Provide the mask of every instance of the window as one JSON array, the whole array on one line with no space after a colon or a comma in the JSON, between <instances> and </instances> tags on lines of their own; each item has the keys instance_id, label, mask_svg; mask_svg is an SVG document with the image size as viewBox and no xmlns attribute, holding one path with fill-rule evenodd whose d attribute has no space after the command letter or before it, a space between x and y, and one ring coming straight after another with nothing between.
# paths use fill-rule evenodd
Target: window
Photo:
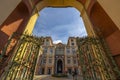
<instances>
[{"instance_id":1,"label":"window","mask_svg":"<svg viewBox=\"0 0 120 80\"><path fill-rule=\"evenodd\" d=\"M50 39L46 39L47 43L49 40Z\"/></svg>"},{"instance_id":2,"label":"window","mask_svg":"<svg viewBox=\"0 0 120 80\"><path fill-rule=\"evenodd\" d=\"M50 49L50 53L53 53L53 49L51 47Z\"/></svg>"},{"instance_id":3,"label":"window","mask_svg":"<svg viewBox=\"0 0 120 80\"><path fill-rule=\"evenodd\" d=\"M73 42L73 39L71 39L71 42Z\"/></svg>"},{"instance_id":4,"label":"window","mask_svg":"<svg viewBox=\"0 0 120 80\"><path fill-rule=\"evenodd\" d=\"M46 62L46 58L43 59L43 64L47 63Z\"/></svg>"},{"instance_id":5,"label":"window","mask_svg":"<svg viewBox=\"0 0 120 80\"><path fill-rule=\"evenodd\" d=\"M68 58L67 63L70 64L70 59L69 60Z\"/></svg>"},{"instance_id":6,"label":"window","mask_svg":"<svg viewBox=\"0 0 120 80\"><path fill-rule=\"evenodd\" d=\"M49 59L49 63L52 63L52 59Z\"/></svg>"},{"instance_id":7,"label":"window","mask_svg":"<svg viewBox=\"0 0 120 80\"><path fill-rule=\"evenodd\" d=\"M44 48L44 53L47 53L47 48Z\"/></svg>"},{"instance_id":8,"label":"window","mask_svg":"<svg viewBox=\"0 0 120 80\"><path fill-rule=\"evenodd\" d=\"M48 39L47 38L46 43L47 46L51 44L50 43Z\"/></svg>"},{"instance_id":9,"label":"window","mask_svg":"<svg viewBox=\"0 0 120 80\"><path fill-rule=\"evenodd\" d=\"M64 54L64 48L59 47L55 49L57 50L55 51L57 55L58 53L59 55Z\"/></svg>"},{"instance_id":10,"label":"window","mask_svg":"<svg viewBox=\"0 0 120 80\"><path fill-rule=\"evenodd\" d=\"M75 48L72 48L72 53L76 53Z\"/></svg>"},{"instance_id":11,"label":"window","mask_svg":"<svg viewBox=\"0 0 120 80\"><path fill-rule=\"evenodd\" d=\"M74 46L74 43L71 43L72 46Z\"/></svg>"},{"instance_id":12,"label":"window","mask_svg":"<svg viewBox=\"0 0 120 80\"><path fill-rule=\"evenodd\" d=\"M46 46L50 45L49 44L49 42L46 42Z\"/></svg>"},{"instance_id":13,"label":"window","mask_svg":"<svg viewBox=\"0 0 120 80\"><path fill-rule=\"evenodd\" d=\"M74 64L76 64L76 60L74 60Z\"/></svg>"},{"instance_id":14,"label":"window","mask_svg":"<svg viewBox=\"0 0 120 80\"><path fill-rule=\"evenodd\" d=\"M68 47L66 50L66 53L70 53L70 49Z\"/></svg>"}]
</instances>

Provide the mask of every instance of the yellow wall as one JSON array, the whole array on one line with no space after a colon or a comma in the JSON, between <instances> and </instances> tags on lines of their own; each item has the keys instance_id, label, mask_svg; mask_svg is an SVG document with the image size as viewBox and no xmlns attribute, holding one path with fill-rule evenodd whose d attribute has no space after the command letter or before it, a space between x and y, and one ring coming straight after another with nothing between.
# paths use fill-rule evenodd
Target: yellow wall
<instances>
[{"instance_id":1,"label":"yellow wall","mask_svg":"<svg viewBox=\"0 0 120 80\"><path fill-rule=\"evenodd\" d=\"M38 17L39 16L38 13L33 14L30 18L30 20L29 20L25 30L24 31L25 34L31 34L33 30Z\"/></svg>"}]
</instances>

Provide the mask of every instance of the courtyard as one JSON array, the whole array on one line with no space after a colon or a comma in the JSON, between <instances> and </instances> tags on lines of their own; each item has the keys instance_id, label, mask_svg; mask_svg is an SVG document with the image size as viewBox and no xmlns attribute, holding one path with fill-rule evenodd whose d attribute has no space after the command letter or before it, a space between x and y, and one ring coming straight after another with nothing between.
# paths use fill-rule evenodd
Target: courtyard
<instances>
[{"instance_id":1,"label":"courtyard","mask_svg":"<svg viewBox=\"0 0 120 80\"><path fill-rule=\"evenodd\" d=\"M72 75L68 75L70 76L63 78L65 77L56 78L58 77L53 77L50 75L36 75L33 80L83 80L82 77L78 76L77 75L77 79L73 79Z\"/></svg>"}]
</instances>

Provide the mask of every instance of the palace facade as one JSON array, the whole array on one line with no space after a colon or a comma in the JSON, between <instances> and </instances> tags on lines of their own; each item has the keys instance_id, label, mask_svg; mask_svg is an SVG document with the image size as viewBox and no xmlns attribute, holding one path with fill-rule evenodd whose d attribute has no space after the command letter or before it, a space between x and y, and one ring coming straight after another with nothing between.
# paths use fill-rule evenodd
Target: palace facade
<instances>
[{"instance_id":1,"label":"palace facade","mask_svg":"<svg viewBox=\"0 0 120 80\"><path fill-rule=\"evenodd\" d=\"M53 44L53 42L51 38L52 37L46 37L44 40L44 45L42 47L42 51L40 56L39 57L38 63L37 65L36 74L54 74L63 73L61 74L70 73L70 75L73 71L78 73L80 72L80 68L78 60L77 46L76 42L76 38L72 37L71 36L68 40L68 43L66 44L59 43L57 44Z\"/></svg>"}]
</instances>

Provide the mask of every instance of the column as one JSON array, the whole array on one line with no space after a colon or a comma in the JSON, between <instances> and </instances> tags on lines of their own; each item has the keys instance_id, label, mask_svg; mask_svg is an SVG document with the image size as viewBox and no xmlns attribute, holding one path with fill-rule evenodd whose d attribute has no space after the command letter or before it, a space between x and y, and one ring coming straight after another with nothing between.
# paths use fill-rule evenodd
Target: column
<instances>
[{"instance_id":1,"label":"column","mask_svg":"<svg viewBox=\"0 0 120 80\"><path fill-rule=\"evenodd\" d=\"M85 9L83 8L81 12L81 16L83 20L85 26L88 36L96 36L94 30L93 31L93 26L87 14Z\"/></svg>"},{"instance_id":2,"label":"column","mask_svg":"<svg viewBox=\"0 0 120 80\"><path fill-rule=\"evenodd\" d=\"M30 18L30 20L29 20L27 25L24 31L24 34L31 34L33 30L38 17L39 17L39 14L34 12Z\"/></svg>"}]
</instances>

